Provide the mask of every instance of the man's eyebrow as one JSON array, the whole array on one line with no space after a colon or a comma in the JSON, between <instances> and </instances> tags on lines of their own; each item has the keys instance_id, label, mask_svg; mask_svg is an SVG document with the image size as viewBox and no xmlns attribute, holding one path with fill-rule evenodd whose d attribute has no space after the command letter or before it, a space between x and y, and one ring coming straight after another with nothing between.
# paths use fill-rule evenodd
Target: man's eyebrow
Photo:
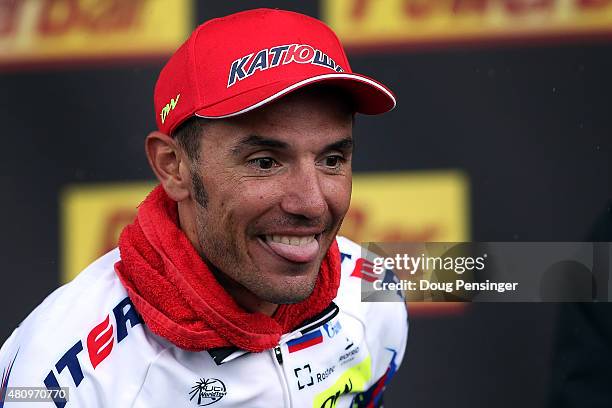
<instances>
[{"instance_id":1,"label":"man's eyebrow","mask_svg":"<svg viewBox=\"0 0 612 408\"><path fill-rule=\"evenodd\" d=\"M269 138L257 135L249 135L238 142L235 146L231 148L232 155L239 155L242 150L247 147L262 147L280 149L286 149L290 146L288 143L271 138Z\"/></svg>"},{"instance_id":2,"label":"man's eyebrow","mask_svg":"<svg viewBox=\"0 0 612 408\"><path fill-rule=\"evenodd\" d=\"M354 145L354 143L352 137L347 137L332 143L326 146L324 150L327 151L334 150L349 151L353 149Z\"/></svg>"}]
</instances>

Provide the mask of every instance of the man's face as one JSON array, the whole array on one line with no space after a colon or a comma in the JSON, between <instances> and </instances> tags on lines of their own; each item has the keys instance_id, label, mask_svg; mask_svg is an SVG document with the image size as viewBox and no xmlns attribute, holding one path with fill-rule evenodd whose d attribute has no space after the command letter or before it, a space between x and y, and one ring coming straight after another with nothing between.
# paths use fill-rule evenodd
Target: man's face
<instances>
[{"instance_id":1,"label":"man's face","mask_svg":"<svg viewBox=\"0 0 612 408\"><path fill-rule=\"evenodd\" d=\"M290 95L268 106L229 120L216 120L205 127L201 141L200 160L195 164L191 199L200 254L212 265L222 283L241 286L263 301L277 304L298 302L307 298L313 290L321 263L336 235L349 206L351 191L352 115L343 100L335 94L314 89ZM206 191L207 200L204 207L194 199L198 184Z\"/></svg>"}]
</instances>

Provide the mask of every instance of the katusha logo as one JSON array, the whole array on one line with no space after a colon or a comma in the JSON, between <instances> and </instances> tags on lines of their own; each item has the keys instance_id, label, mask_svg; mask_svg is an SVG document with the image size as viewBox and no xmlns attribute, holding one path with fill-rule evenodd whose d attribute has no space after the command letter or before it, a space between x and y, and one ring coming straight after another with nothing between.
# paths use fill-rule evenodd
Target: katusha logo
<instances>
[{"instance_id":1,"label":"katusha logo","mask_svg":"<svg viewBox=\"0 0 612 408\"><path fill-rule=\"evenodd\" d=\"M222 381L214 378L207 379L201 378L192 388L189 393L191 401L197 402L197 406L207 406L217 402L227 394L226 387Z\"/></svg>"},{"instance_id":2,"label":"katusha logo","mask_svg":"<svg viewBox=\"0 0 612 408\"><path fill-rule=\"evenodd\" d=\"M227 87L229 88L237 82L249 77L258 71L264 71L279 66L293 63L304 64L311 64L328 68L336 72L344 72L344 69L331 58L321 50L315 48L307 44L287 44L260 50L256 53L251 53L235 60L231 65L229 70Z\"/></svg>"}]
</instances>

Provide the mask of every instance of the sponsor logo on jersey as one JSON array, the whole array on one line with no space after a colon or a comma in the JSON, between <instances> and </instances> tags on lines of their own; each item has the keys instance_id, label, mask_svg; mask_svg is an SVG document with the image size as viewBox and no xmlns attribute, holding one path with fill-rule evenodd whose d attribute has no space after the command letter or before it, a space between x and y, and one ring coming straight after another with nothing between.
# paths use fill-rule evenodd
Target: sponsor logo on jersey
<instances>
[{"instance_id":1,"label":"sponsor logo on jersey","mask_svg":"<svg viewBox=\"0 0 612 408\"><path fill-rule=\"evenodd\" d=\"M298 389L301 390L307 387L314 385L314 379L311 373L312 371L310 365L311 364L307 364L302 367L294 368L294 374L297 379Z\"/></svg>"},{"instance_id":2,"label":"sponsor logo on jersey","mask_svg":"<svg viewBox=\"0 0 612 408\"><path fill-rule=\"evenodd\" d=\"M17 357L18 350L13 359L7 367L3 371L2 375L2 379L0 383L0 408L4 407L4 403L8 385L9 378L15 361Z\"/></svg>"},{"instance_id":3,"label":"sponsor logo on jersey","mask_svg":"<svg viewBox=\"0 0 612 408\"><path fill-rule=\"evenodd\" d=\"M373 282L379 279L379 276L373 271L374 263L364 258L359 258L356 262L353 271L350 276L356 277L369 282Z\"/></svg>"},{"instance_id":4,"label":"sponsor logo on jersey","mask_svg":"<svg viewBox=\"0 0 612 408\"><path fill-rule=\"evenodd\" d=\"M374 272L374 264L370 260L363 258L359 258L356 262L353 270L350 276L358 278L370 283L374 282L378 280L384 283L388 283L393 282L398 284L399 280L393 271L389 269L385 269L383 274L378 274ZM402 291L398 289L396 292L403 300L404 296Z\"/></svg>"},{"instance_id":5,"label":"sponsor logo on jersey","mask_svg":"<svg viewBox=\"0 0 612 408\"><path fill-rule=\"evenodd\" d=\"M348 363L354 360L357 355L359 354L360 348L359 346L347 351L339 356L339 364L343 365ZM352 342L349 346L349 350L352 345L353 345Z\"/></svg>"},{"instance_id":6,"label":"sponsor logo on jersey","mask_svg":"<svg viewBox=\"0 0 612 408\"><path fill-rule=\"evenodd\" d=\"M287 342L288 349L289 353L293 353L313 346L319 344L323 342L323 337L320 328L316 330L306 334L299 338Z\"/></svg>"},{"instance_id":7,"label":"sponsor logo on jersey","mask_svg":"<svg viewBox=\"0 0 612 408\"><path fill-rule=\"evenodd\" d=\"M316 65L328 68L333 71L338 72L344 72L344 69L326 54L322 51L307 44L286 44L260 50L258 52L249 54L235 60L231 65L229 70L227 87L229 88L237 82L249 77L258 71L263 71L283 65L294 63Z\"/></svg>"},{"instance_id":8,"label":"sponsor logo on jersey","mask_svg":"<svg viewBox=\"0 0 612 408\"><path fill-rule=\"evenodd\" d=\"M214 378L204 379L206 378L201 378L192 388L189 393L191 401L195 402L199 406L207 406L215 403L224 397L227 393L225 385L221 380Z\"/></svg>"},{"instance_id":9,"label":"sponsor logo on jersey","mask_svg":"<svg viewBox=\"0 0 612 408\"><path fill-rule=\"evenodd\" d=\"M330 377L335 371L336 370L336 366L334 365L332 366L327 368L321 372L318 372L316 375L317 383L323 382L324 381Z\"/></svg>"},{"instance_id":10,"label":"sponsor logo on jersey","mask_svg":"<svg viewBox=\"0 0 612 408\"><path fill-rule=\"evenodd\" d=\"M89 333L86 338L87 350L90 363L94 370L109 356L116 341L117 344L123 341L129 334L128 327L134 327L142 322L142 318L139 316L130 299L126 297L115 306L112 311L115 325L112 324L110 314L100 323L95 326ZM60 386L56 374L60 374L67 369L76 387L79 387L84 378L83 372L78 356L83 350L83 341L79 340L59 359L43 381L47 389L52 390L59 390ZM65 399L55 399L54 402L57 408L64 408L67 402ZM116 329L116 340L114 335L114 329Z\"/></svg>"},{"instance_id":11,"label":"sponsor logo on jersey","mask_svg":"<svg viewBox=\"0 0 612 408\"><path fill-rule=\"evenodd\" d=\"M313 408L336 408L339 398L343 395L352 393L356 393L364 391L367 384L371 377L371 359L368 355L363 361L345 370L342 374L332 386L315 396L313 403Z\"/></svg>"},{"instance_id":12,"label":"sponsor logo on jersey","mask_svg":"<svg viewBox=\"0 0 612 408\"><path fill-rule=\"evenodd\" d=\"M330 322L323 324L323 328L325 332L330 339L341 332L342 328L342 327L339 320L338 319L335 323Z\"/></svg>"},{"instance_id":13,"label":"sponsor logo on jersey","mask_svg":"<svg viewBox=\"0 0 612 408\"><path fill-rule=\"evenodd\" d=\"M333 365L313 374L310 364L307 364L302 367L294 368L294 374L297 380L298 390L302 390L306 387L309 387L315 384L315 378L317 384L325 381L331 377L337 369L336 365Z\"/></svg>"}]
</instances>

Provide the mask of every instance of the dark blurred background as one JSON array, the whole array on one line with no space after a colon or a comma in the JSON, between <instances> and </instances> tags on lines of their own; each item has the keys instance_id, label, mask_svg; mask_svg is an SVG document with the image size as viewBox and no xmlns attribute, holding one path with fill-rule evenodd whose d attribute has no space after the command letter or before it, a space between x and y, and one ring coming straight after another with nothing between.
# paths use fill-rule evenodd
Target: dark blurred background
<instances>
[{"instance_id":1,"label":"dark blurred background","mask_svg":"<svg viewBox=\"0 0 612 408\"><path fill-rule=\"evenodd\" d=\"M398 95L398 108L381 118L359 117L355 135L357 146L354 168L355 172L460 170L469 181L469 237L474 241L610 241L612 194L610 154L612 147L612 35L577 35L489 40L456 39L449 30L447 41L352 45L347 48L353 70L381 80ZM3 54L0 63L0 119L3 147L1 181L3 187L0 244L3 270L0 297L0 344L35 306L60 284L61 242L60 191L76 183L151 181L153 177L143 153L144 137L155 128L152 93L156 78L168 55L93 61L14 62ZM555 304L488 304L484 303L448 313L412 313L409 342L403 365L388 392L387 405L422 407L543 407L565 385L559 376L567 359L559 358L559 345L569 329L577 340L593 331L574 321L585 321L581 314ZM249 7L280 7L322 18L322 5L316 1L208 1L196 2L191 25ZM574 359L580 363L582 355L606 356L611 346L604 336L591 350L588 342L574 345ZM598 309L602 316L600 325L612 320L612 315ZM570 406L592 406L586 390L582 404ZM599 406L612 406L612 401L604 396Z\"/></svg>"}]
</instances>

